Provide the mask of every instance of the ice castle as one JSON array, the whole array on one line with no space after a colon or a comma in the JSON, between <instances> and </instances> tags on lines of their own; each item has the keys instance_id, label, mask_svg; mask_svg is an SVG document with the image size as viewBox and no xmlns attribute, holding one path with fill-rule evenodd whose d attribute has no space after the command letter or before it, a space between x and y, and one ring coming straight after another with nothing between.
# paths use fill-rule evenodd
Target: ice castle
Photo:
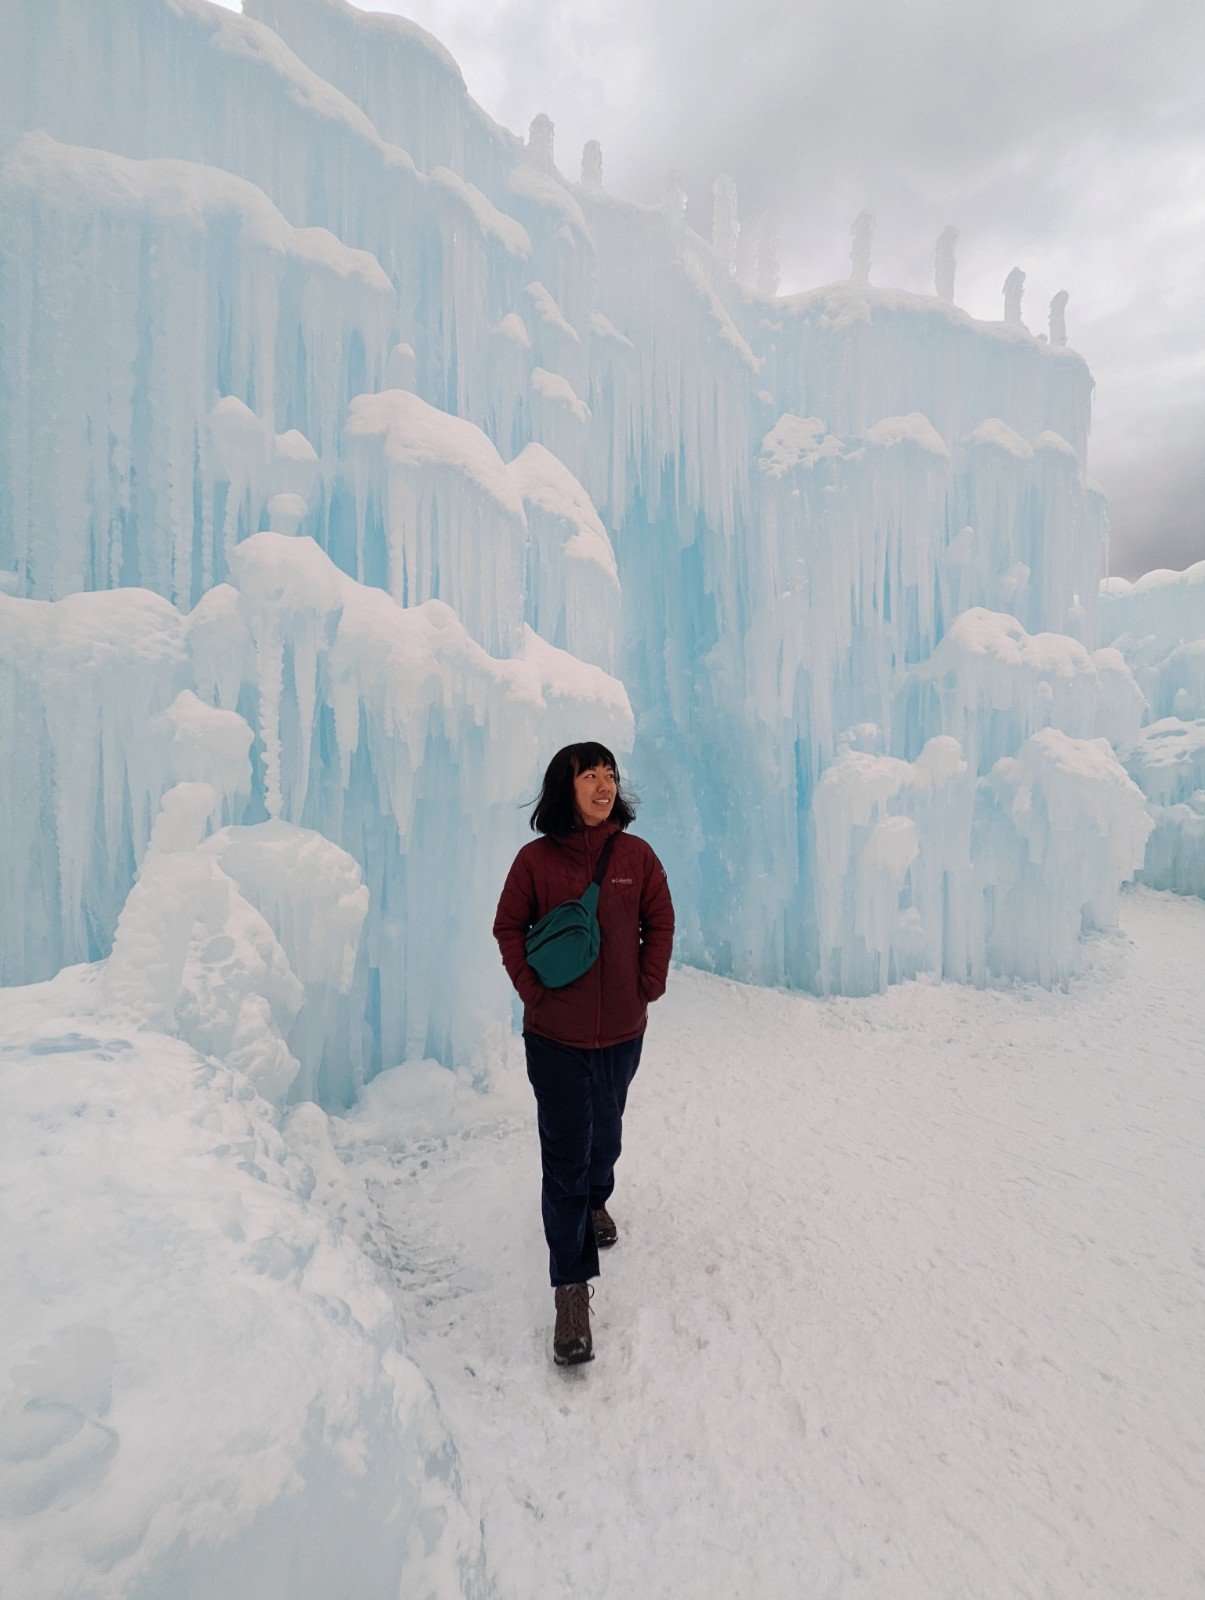
<instances>
[{"instance_id":1,"label":"ice castle","mask_svg":"<svg viewBox=\"0 0 1205 1600\"><path fill-rule=\"evenodd\" d=\"M679 912L678 959L746 980L860 994L924 971L964 981L1067 980L1087 929L1109 927L1128 878L1205 893L1205 567L1102 587L1106 506L1086 473L1092 377L1066 342L1062 294L1040 336L1022 323L1022 274L1009 275L1002 321L977 321L954 304L954 230L939 239L932 297L871 285L872 219L855 222L847 281L780 298L769 230L759 239L756 289L733 273L739 222L732 182L718 181L711 242L689 227L680 183L652 210L607 193L598 145L586 145L578 182L559 172L548 118L517 139L474 104L450 55L418 26L332 0L246 0L241 17L200 0L48 1L18 8L0 63L0 738L10 785L0 816L0 983L25 983L103 956L111 1000L245 1067L268 1097L346 1105L367 1076L408 1058L482 1062L510 1018L509 989L489 937L492 909L545 761L565 741L598 737L617 750L644 804L641 826L667 865Z\"/></svg>"}]
</instances>

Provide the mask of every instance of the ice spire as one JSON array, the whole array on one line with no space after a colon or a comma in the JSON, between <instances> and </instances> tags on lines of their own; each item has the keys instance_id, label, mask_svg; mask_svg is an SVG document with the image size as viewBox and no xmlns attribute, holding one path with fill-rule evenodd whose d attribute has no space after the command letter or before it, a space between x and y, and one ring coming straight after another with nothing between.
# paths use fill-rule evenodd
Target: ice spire
<instances>
[{"instance_id":1,"label":"ice spire","mask_svg":"<svg viewBox=\"0 0 1205 1600\"><path fill-rule=\"evenodd\" d=\"M684 225L688 197L682 175L674 169L667 174L663 194L662 209L672 230L676 232Z\"/></svg>"},{"instance_id":2,"label":"ice spire","mask_svg":"<svg viewBox=\"0 0 1205 1600\"><path fill-rule=\"evenodd\" d=\"M1069 295L1067 290L1061 290L1051 299L1049 311L1049 339L1051 347L1064 347L1067 342L1065 312Z\"/></svg>"},{"instance_id":3,"label":"ice spire","mask_svg":"<svg viewBox=\"0 0 1205 1600\"><path fill-rule=\"evenodd\" d=\"M778 239L776 224L770 213L764 213L758 222L755 253L755 287L758 294L771 298L777 296L779 285Z\"/></svg>"},{"instance_id":4,"label":"ice spire","mask_svg":"<svg viewBox=\"0 0 1205 1600\"><path fill-rule=\"evenodd\" d=\"M1014 268L1009 274L1003 286L1004 298L1004 320L1006 324L1022 326L1021 305L1024 284L1026 274L1019 268Z\"/></svg>"},{"instance_id":5,"label":"ice spire","mask_svg":"<svg viewBox=\"0 0 1205 1600\"><path fill-rule=\"evenodd\" d=\"M596 140L590 140L583 146L581 165L581 187L585 190L596 193L602 190L602 155L600 142Z\"/></svg>"},{"instance_id":6,"label":"ice spire","mask_svg":"<svg viewBox=\"0 0 1205 1600\"><path fill-rule=\"evenodd\" d=\"M713 187L713 215L712 238L713 247L720 262L730 276L735 274L737 249L740 232L735 181L729 174L723 173L716 177Z\"/></svg>"},{"instance_id":7,"label":"ice spire","mask_svg":"<svg viewBox=\"0 0 1205 1600\"><path fill-rule=\"evenodd\" d=\"M959 234L959 230L950 224L943 229L936 242L935 257L935 291L937 298L947 303L953 303L956 265L956 245Z\"/></svg>"},{"instance_id":8,"label":"ice spire","mask_svg":"<svg viewBox=\"0 0 1205 1600\"><path fill-rule=\"evenodd\" d=\"M875 224L874 216L864 209L855 220L851 227L851 264L850 281L859 284L868 284L869 278L871 247Z\"/></svg>"},{"instance_id":9,"label":"ice spire","mask_svg":"<svg viewBox=\"0 0 1205 1600\"><path fill-rule=\"evenodd\" d=\"M554 169L554 124L545 113L539 113L532 121L529 131L528 146L528 156L533 165L550 171Z\"/></svg>"}]
</instances>

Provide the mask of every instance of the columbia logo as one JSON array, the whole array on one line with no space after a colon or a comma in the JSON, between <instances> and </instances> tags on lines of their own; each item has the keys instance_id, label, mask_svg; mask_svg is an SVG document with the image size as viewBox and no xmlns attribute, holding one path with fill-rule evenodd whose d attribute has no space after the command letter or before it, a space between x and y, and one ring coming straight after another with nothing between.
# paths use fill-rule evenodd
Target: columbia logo
<instances>
[{"instance_id":1,"label":"columbia logo","mask_svg":"<svg viewBox=\"0 0 1205 1600\"><path fill-rule=\"evenodd\" d=\"M620 885L630 885L635 881L631 878L627 877L614 877L610 880L613 884Z\"/></svg>"}]
</instances>

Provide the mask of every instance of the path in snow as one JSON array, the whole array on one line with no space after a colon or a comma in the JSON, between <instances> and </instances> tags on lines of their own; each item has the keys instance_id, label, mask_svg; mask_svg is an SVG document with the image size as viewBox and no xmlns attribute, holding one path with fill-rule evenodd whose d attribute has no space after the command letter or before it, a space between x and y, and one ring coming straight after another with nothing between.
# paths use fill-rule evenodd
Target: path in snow
<instances>
[{"instance_id":1,"label":"path in snow","mask_svg":"<svg viewBox=\"0 0 1205 1600\"><path fill-rule=\"evenodd\" d=\"M489 1560L504 1599L851 1600L1198 1599L1205 1591L1201 1242L1205 904L1135 890L1123 902L1125 938L1096 941L1088 975L1067 994L912 983L870 1000L821 1002L676 969L653 1021L631 1097L613 1210L622 1234L595 1289L595 1363L563 1372L549 1362L552 1303L538 1213L538 1145L520 1063L491 1121L455 1136L388 1149L369 1107L340 1127L345 1156L366 1179L378 1207L377 1244L394 1260L414 1356L430 1376L480 1498Z\"/></svg>"}]
</instances>

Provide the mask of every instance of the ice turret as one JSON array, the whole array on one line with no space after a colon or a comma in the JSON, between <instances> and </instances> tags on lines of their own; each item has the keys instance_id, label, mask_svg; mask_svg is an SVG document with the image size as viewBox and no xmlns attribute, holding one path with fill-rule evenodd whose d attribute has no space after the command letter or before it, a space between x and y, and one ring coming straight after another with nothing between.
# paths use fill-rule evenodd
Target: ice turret
<instances>
[{"instance_id":1,"label":"ice turret","mask_svg":"<svg viewBox=\"0 0 1205 1600\"><path fill-rule=\"evenodd\" d=\"M583 147L581 166L581 187L589 193L599 193L602 188L602 153L599 141L590 139Z\"/></svg>"},{"instance_id":2,"label":"ice turret","mask_svg":"<svg viewBox=\"0 0 1205 1600\"><path fill-rule=\"evenodd\" d=\"M734 179L729 174L721 174L716 178L713 188L713 210L712 241L715 252L722 268L731 276L735 275L737 250L740 232L737 207L737 193Z\"/></svg>"},{"instance_id":3,"label":"ice turret","mask_svg":"<svg viewBox=\"0 0 1205 1600\"><path fill-rule=\"evenodd\" d=\"M555 170L554 151L554 124L546 113L538 113L530 125L527 147L528 160L536 167L549 172Z\"/></svg>"},{"instance_id":4,"label":"ice turret","mask_svg":"<svg viewBox=\"0 0 1205 1600\"><path fill-rule=\"evenodd\" d=\"M758 225L755 248L755 287L758 294L768 298L778 296L780 275L777 226L772 216L763 213Z\"/></svg>"},{"instance_id":5,"label":"ice turret","mask_svg":"<svg viewBox=\"0 0 1205 1600\"><path fill-rule=\"evenodd\" d=\"M855 284L864 285L869 283L871 250L875 226L875 218L870 212L865 210L860 213L851 226L851 264L850 281Z\"/></svg>"},{"instance_id":6,"label":"ice turret","mask_svg":"<svg viewBox=\"0 0 1205 1600\"><path fill-rule=\"evenodd\" d=\"M1049 342L1051 346L1058 349L1067 345L1067 337L1065 314L1069 295L1067 290L1060 290L1051 300L1049 311Z\"/></svg>"},{"instance_id":7,"label":"ice turret","mask_svg":"<svg viewBox=\"0 0 1205 1600\"><path fill-rule=\"evenodd\" d=\"M1004 302L1004 320L1007 325L1022 326L1021 304L1026 274L1019 268L1014 267L1008 275L1003 286Z\"/></svg>"},{"instance_id":8,"label":"ice turret","mask_svg":"<svg viewBox=\"0 0 1205 1600\"><path fill-rule=\"evenodd\" d=\"M937 298L947 303L953 304L954 297L956 262L956 246L960 231L951 225L944 228L936 241L935 254L935 291Z\"/></svg>"},{"instance_id":9,"label":"ice turret","mask_svg":"<svg viewBox=\"0 0 1205 1600\"><path fill-rule=\"evenodd\" d=\"M676 236L685 225L685 221L688 198L684 179L679 171L673 170L667 174L663 190L662 211L669 225L672 234Z\"/></svg>"}]
</instances>

